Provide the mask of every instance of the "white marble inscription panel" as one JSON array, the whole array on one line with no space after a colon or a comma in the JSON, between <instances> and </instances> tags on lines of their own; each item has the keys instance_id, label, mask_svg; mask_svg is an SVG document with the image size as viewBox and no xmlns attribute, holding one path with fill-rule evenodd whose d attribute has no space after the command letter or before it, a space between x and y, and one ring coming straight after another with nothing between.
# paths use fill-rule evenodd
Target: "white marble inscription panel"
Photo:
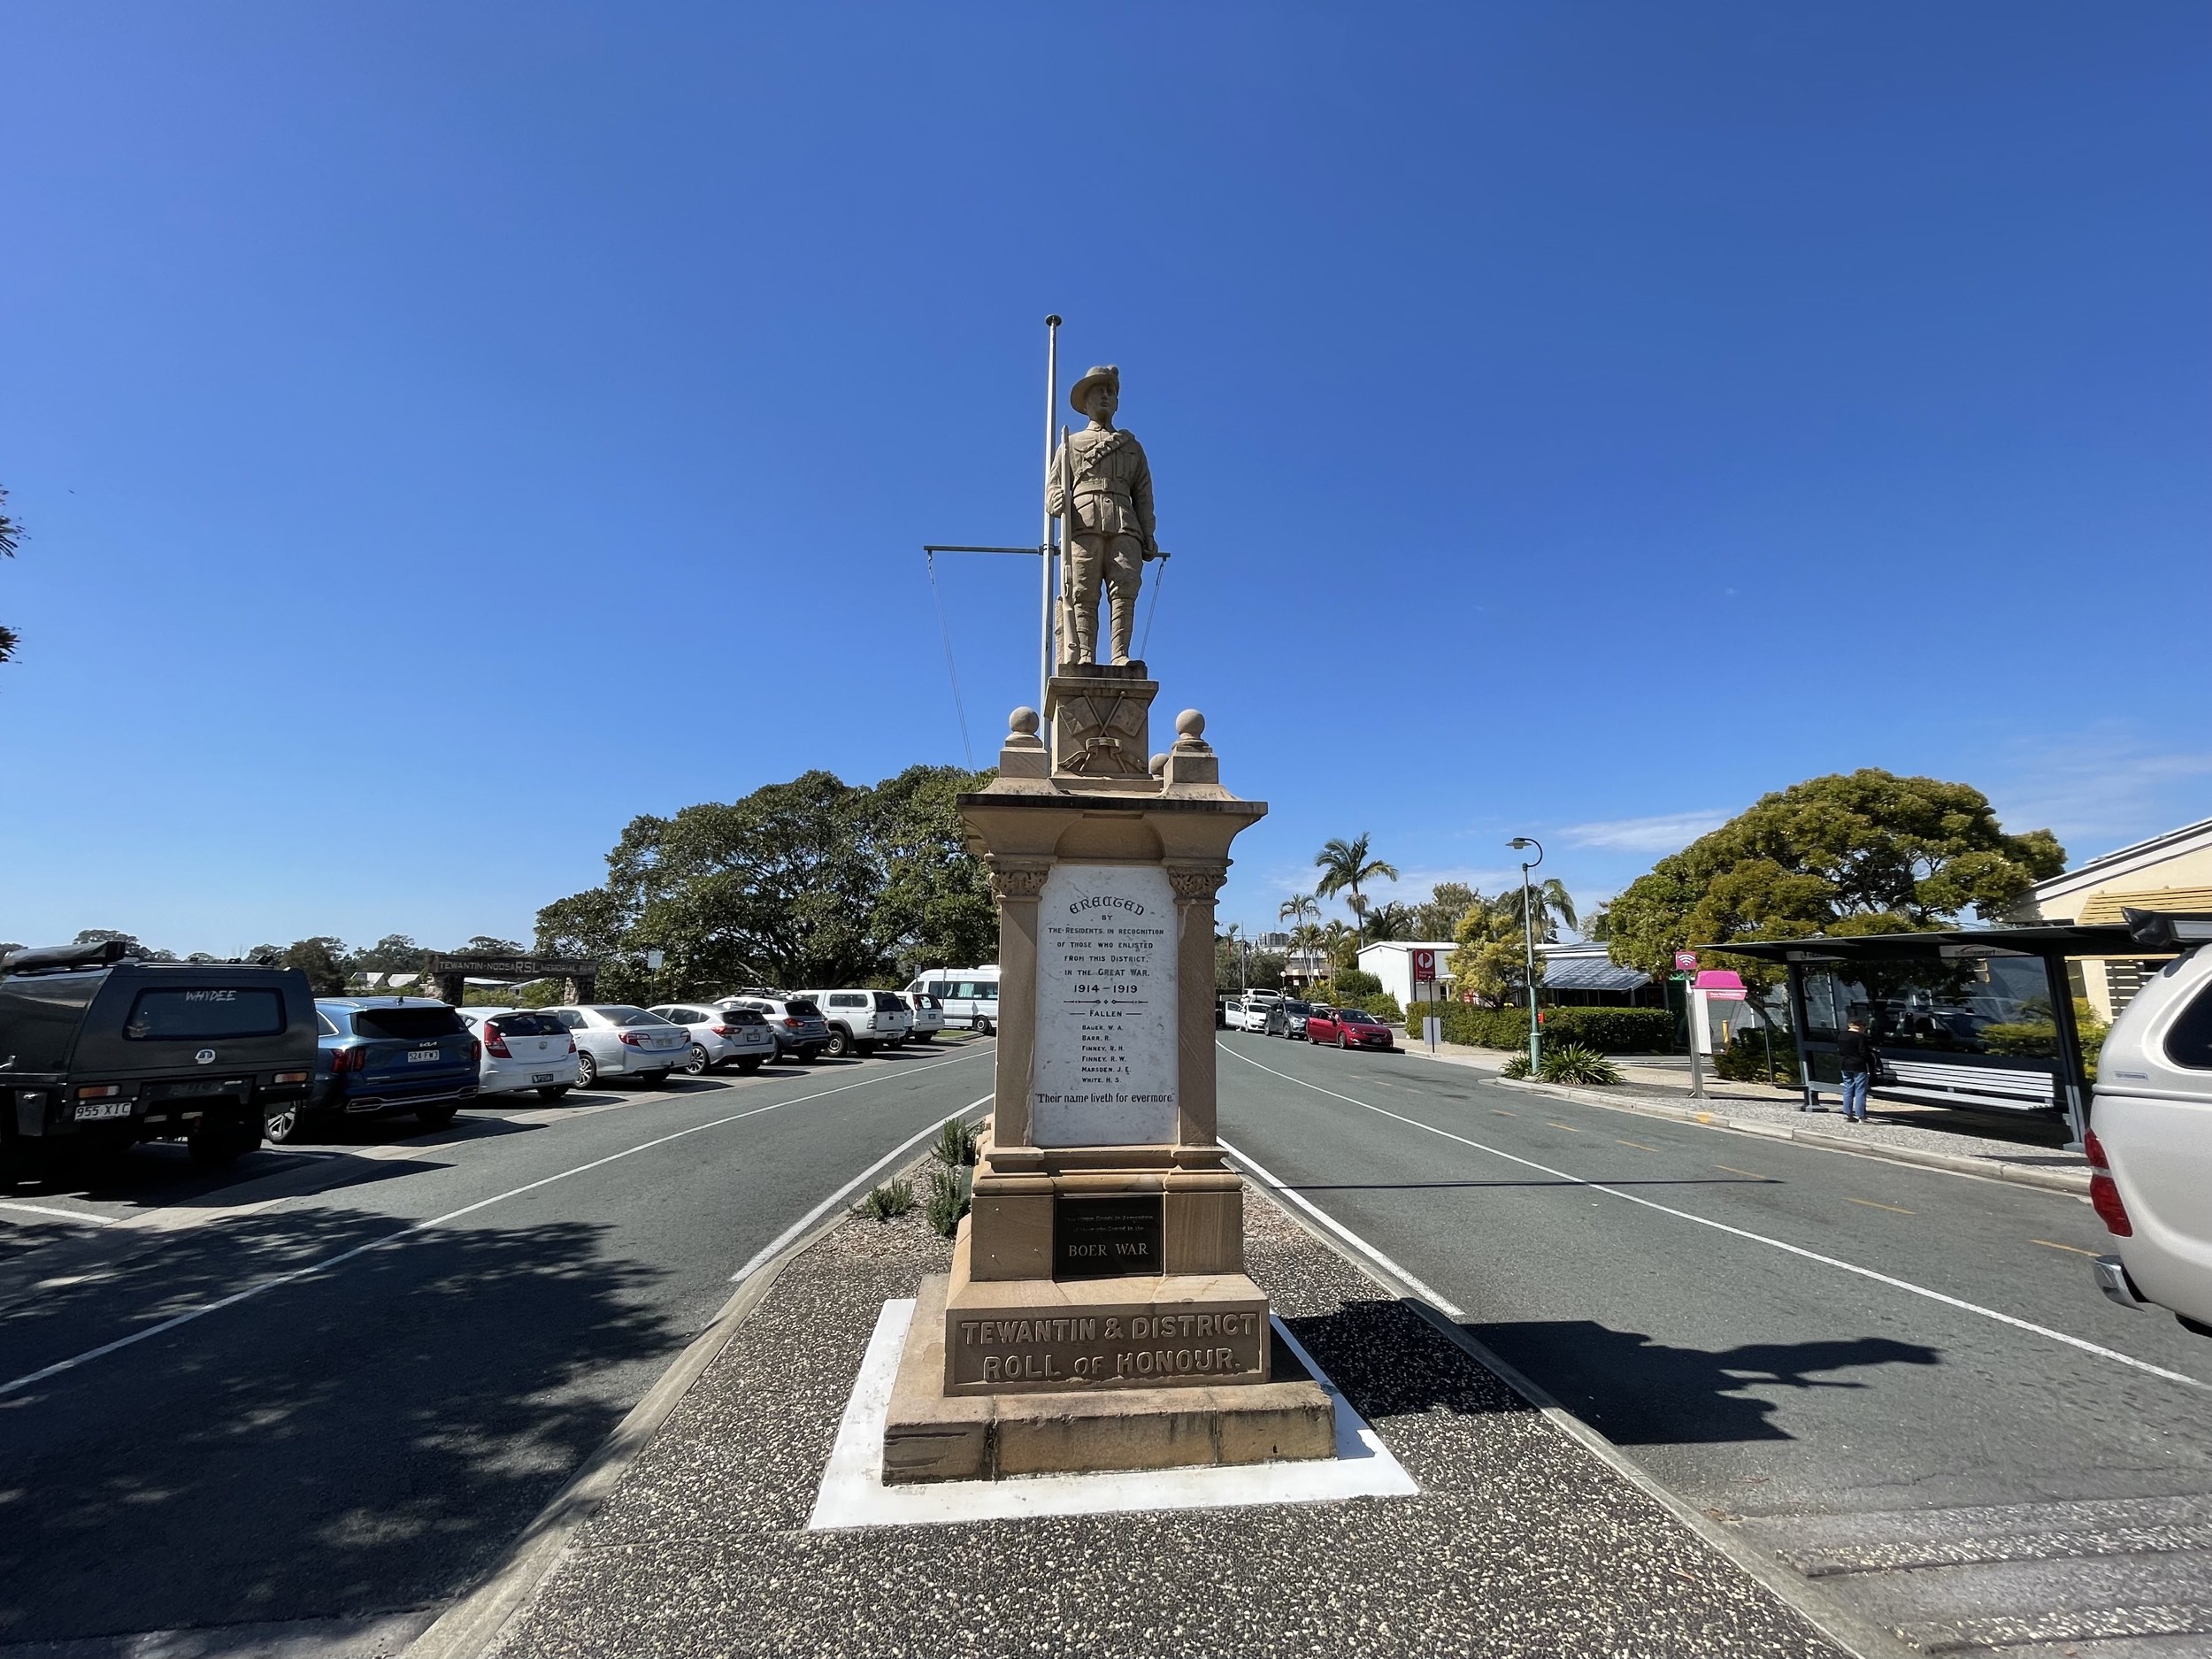
<instances>
[{"instance_id":1,"label":"white marble inscription panel","mask_svg":"<svg viewBox=\"0 0 2212 1659\"><path fill-rule=\"evenodd\" d=\"M1036 1039L1031 1107L1033 1142L1040 1147L1173 1143L1179 1122L1178 911L1171 880L1161 865L1061 863L1049 871L1040 902Z\"/></svg>"}]
</instances>

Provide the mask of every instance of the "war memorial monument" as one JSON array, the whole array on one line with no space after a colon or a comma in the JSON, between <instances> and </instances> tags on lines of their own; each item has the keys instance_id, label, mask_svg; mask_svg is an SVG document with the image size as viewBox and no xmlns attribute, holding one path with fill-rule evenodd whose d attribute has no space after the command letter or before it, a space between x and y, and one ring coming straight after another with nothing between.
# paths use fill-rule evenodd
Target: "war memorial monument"
<instances>
[{"instance_id":1,"label":"war memorial monument","mask_svg":"<svg viewBox=\"0 0 2212 1659\"><path fill-rule=\"evenodd\" d=\"M1069 401L1089 424L1061 438L1048 467L1047 512L1062 525L1060 583L1043 710L1014 710L992 785L959 799L970 845L987 866L999 908L1001 984L995 1097L949 1272L923 1283L886 1419L883 1479L891 1483L1329 1457L1334 1444L1329 1395L1272 1341L1267 1295L1244 1271L1241 1183L1215 1138L1214 909L1234 837L1267 811L1224 788L1201 714L1184 710L1165 754L1149 755L1150 708L1159 686L1128 652L1145 564L1157 556L1150 465L1136 439L1116 427L1120 373L1099 366L1075 381Z\"/></svg>"}]
</instances>

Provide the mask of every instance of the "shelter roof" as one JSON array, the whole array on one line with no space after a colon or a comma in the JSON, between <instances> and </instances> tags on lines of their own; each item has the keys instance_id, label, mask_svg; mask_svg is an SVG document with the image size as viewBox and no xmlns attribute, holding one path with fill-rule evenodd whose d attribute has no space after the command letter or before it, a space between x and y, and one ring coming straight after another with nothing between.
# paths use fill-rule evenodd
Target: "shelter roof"
<instances>
[{"instance_id":1,"label":"shelter roof","mask_svg":"<svg viewBox=\"0 0 2212 1659\"><path fill-rule=\"evenodd\" d=\"M1853 962L1901 959L1957 960L1994 956L2054 957L2096 956L2139 957L2146 954L2124 925L2053 925L1863 935L1824 935L1794 940L1700 944L1696 948L1780 963Z\"/></svg>"}]
</instances>

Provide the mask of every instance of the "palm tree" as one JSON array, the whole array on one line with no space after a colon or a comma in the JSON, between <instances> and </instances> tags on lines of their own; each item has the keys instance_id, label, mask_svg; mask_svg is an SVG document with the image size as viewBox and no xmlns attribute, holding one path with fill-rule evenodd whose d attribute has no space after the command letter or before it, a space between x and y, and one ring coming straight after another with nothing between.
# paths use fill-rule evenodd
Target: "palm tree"
<instances>
[{"instance_id":1,"label":"palm tree","mask_svg":"<svg viewBox=\"0 0 2212 1659\"><path fill-rule=\"evenodd\" d=\"M1578 916L1570 894L1560 880L1555 877L1528 887L1528 907L1533 913L1535 938L1543 942L1555 942L1560 923L1571 929L1578 926ZM1492 902L1517 932L1523 927L1524 889L1516 886Z\"/></svg>"},{"instance_id":2,"label":"palm tree","mask_svg":"<svg viewBox=\"0 0 2212 1659\"><path fill-rule=\"evenodd\" d=\"M1320 906L1316 895L1294 893L1279 907L1279 920L1290 924L1294 932L1303 924L1317 921L1320 915Z\"/></svg>"},{"instance_id":3,"label":"palm tree","mask_svg":"<svg viewBox=\"0 0 2212 1659\"><path fill-rule=\"evenodd\" d=\"M1363 919L1368 904L1362 891L1364 884L1376 879L1398 880L1399 871L1386 861L1370 856L1370 834L1364 832L1353 840L1331 839L1317 856L1314 864L1324 872L1317 886L1317 895L1329 898L1342 891L1356 918Z\"/></svg>"},{"instance_id":4,"label":"palm tree","mask_svg":"<svg viewBox=\"0 0 2212 1659\"><path fill-rule=\"evenodd\" d=\"M1316 923L1310 921L1301 924L1291 932L1291 959L1293 963L1302 963L1309 979L1320 977L1311 971L1322 959L1325 945L1324 930Z\"/></svg>"},{"instance_id":5,"label":"palm tree","mask_svg":"<svg viewBox=\"0 0 2212 1659\"><path fill-rule=\"evenodd\" d=\"M1371 943L1404 940L1411 936L1415 913L1412 908L1402 902L1391 902L1375 907L1366 918L1365 934Z\"/></svg>"},{"instance_id":6,"label":"palm tree","mask_svg":"<svg viewBox=\"0 0 2212 1659\"><path fill-rule=\"evenodd\" d=\"M1321 931L1321 946L1324 956L1333 972L1356 966L1359 941L1358 933L1340 921L1332 919Z\"/></svg>"}]
</instances>

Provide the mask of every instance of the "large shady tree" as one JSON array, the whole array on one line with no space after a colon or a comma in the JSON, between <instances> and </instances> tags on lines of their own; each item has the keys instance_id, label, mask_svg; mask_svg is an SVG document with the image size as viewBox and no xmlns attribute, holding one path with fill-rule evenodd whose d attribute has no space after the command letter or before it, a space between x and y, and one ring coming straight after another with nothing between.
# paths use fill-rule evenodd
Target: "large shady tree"
<instances>
[{"instance_id":1,"label":"large shady tree","mask_svg":"<svg viewBox=\"0 0 2212 1659\"><path fill-rule=\"evenodd\" d=\"M1969 910L1986 918L2007 910L2034 883L2064 869L2065 852L2048 829L2007 833L1983 793L1967 785L1869 769L1809 780L1763 797L1735 818L1658 864L1614 899L1607 911L1607 941L1611 959L1660 977L1671 968L1673 951L1694 944L1925 930L1953 925ZM1732 963L1754 982L1771 982L1778 973L1744 958Z\"/></svg>"},{"instance_id":2,"label":"large shady tree","mask_svg":"<svg viewBox=\"0 0 2212 1659\"><path fill-rule=\"evenodd\" d=\"M738 799L634 818L610 855L605 885L549 903L538 915L539 949L609 963L602 987L611 995L644 999L705 995L749 984L795 988L894 981L924 966L971 964L995 955L995 911L983 868L965 849L954 797L987 782L990 774L918 765L872 787L846 784L827 772L814 771ZM659 971L646 968L647 950L664 953Z\"/></svg>"}]
</instances>

